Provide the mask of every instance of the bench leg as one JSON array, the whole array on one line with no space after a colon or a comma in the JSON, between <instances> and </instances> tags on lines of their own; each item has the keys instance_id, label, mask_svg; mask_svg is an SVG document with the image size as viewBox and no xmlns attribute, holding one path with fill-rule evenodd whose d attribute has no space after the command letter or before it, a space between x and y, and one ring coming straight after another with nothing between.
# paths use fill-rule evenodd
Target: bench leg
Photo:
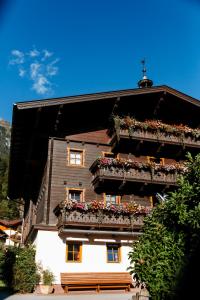
<instances>
[{"instance_id":1,"label":"bench leg","mask_svg":"<svg viewBox=\"0 0 200 300\"><path fill-rule=\"evenodd\" d=\"M97 293L101 292L100 291L100 285L97 285Z\"/></svg>"},{"instance_id":2,"label":"bench leg","mask_svg":"<svg viewBox=\"0 0 200 300\"><path fill-rule=\"evenodd\" d=\"M65 293L68 293L68 286L66 286L64 287Z\"/></svg>"}]
</instances>

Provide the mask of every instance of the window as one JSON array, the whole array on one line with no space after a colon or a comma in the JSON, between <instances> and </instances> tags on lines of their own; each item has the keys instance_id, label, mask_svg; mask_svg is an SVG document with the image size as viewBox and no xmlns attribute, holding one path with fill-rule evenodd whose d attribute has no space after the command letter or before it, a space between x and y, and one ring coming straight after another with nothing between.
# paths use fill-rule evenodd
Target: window
<instances>
[{"instance_id":1,"label":"window","mask_svg":"<svg viewBox=\"0 0 200 300\"><path fill-rule=\"evenodd\" d=\"M84 200L83 197L83 190L75 189L69 189L67 195L68 200L76 201L78 202L82 202Z\"/></svg>"},{"instance_id":2,"label":"window","mask_svg":"<svg viewBox=\"0 0 200 300\"><path fill-rule=\"evenodd\" d=\"M164 158L153 157L147 156L147 160L149 163L153 163L160 164L164 165Z\"/></svg>"},{"instance_id":3,"label":"window","mask_svg":"<svg viewBox=\"0 0 200 300\"><path fill-rule=\"evenodd\" d=\"M111 158L115 158L119 155L114 154L116 153L108 152L102 152L103 156L104 157Z\"/></svg>"},{"instance_id":4,"label":"window","mask_svg":"<svg viewBox=\"0 0 200 300\"><path fill-rule=\"evenodd\" d=\"M118 244L107 244L107 262L111 262L118 263L120 262L120 245Z\"/></svg>"},{"instance_id":5,"label":"window","mask_svg":"<svg viewBox=\"0 0 200 300\"><path fill-rule=\"evenodd\" d=\"M115 195L105 194L105 204L115 204L113 205L118 204L120 203L120 196Z\"/></svg>"},{"instance_id":6,"label":"window","mask_svg":"<svg viewBox=\"0 0 200 300\"><path fill-rule=\"evenodd\" d=\"M69 165L76 166L83 166L84 164L84 152L83 150L69 149L68 150L68 161Z\"/></svg>"},{"instance_id":7,"label":"window","mask_svg":"<svg viewBox=\"0 0 200 300\"><path fill-rule=\"evenodd\" d=\"M155 207L159 202L158 197L157 199L156 195L151 196L149 197L150 199L150 203L151 207Z\"/></svg>"},{"instance_id":8,"label":"window","mask_svg":"<svg viewBox=\"0 0 200 300\"><path fill-rule=\"evenodd\" d=\"M82 258L82 244L77 242L70 242L70 243L68 242L66 246L66 261L69 262L81 262Z\"/></svg>"}]
</instances>

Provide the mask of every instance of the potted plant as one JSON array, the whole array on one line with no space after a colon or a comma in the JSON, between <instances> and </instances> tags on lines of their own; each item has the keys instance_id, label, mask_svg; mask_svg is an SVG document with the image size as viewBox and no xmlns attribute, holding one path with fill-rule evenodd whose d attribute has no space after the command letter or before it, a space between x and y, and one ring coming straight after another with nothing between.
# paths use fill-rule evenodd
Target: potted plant
<instances>
[{"instance_id":1,"label":"potted plant","mask_svg":"<svg viewBox=\"0 0 200 300\"><path fill-rule=\"evenodd\" d=\"M40 286L42 295L43 294L49 294L53 292L53 285L51 284L53 284L55 277L54 279L54 275L49 269L46 269L42 270L41 274L42 284Z\"/></svg>"}]
</instances>

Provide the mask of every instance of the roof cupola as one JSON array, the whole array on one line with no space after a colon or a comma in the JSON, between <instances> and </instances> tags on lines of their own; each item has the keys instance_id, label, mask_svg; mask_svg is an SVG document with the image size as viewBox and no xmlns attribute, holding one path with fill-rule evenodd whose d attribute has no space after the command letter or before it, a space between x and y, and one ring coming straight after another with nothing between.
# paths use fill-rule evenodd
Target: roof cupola
<instances>
[{"instance_id":1,"label":"roof cupola","mask_svg":"<svg viewBox=\"0 0 200 300\"><path fill-rule=\"evenodd\" d=\"M138 84L139 88L148 88L152 87L153 83L153 81L147 78L146 71L145 60L144 58L141 62L143 66L143 67L142 71L143 75L142 79L139 82L138 80Z\"/></svg>"}]
</instances>

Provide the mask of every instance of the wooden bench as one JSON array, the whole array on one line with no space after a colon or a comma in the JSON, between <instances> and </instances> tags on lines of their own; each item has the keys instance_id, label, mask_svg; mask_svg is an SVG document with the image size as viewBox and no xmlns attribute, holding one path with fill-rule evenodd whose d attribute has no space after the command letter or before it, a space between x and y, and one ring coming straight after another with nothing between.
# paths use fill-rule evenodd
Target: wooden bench
<instances>
[{"instance_id":1,"label":"wooden bench","mask_svg":"<svg viewBox=\"0 0 200 300\"><path fill-rule=\"evenodd\" d=\"M131 275L127 272L119 272L115 273L109 272L101 272L95 273L93 272L89 273L85 273L82 272L78 273L61 273L61 284L63 287L66 293L71 289L75 289L73 290L80 289L93 289L95 288L97 292L99 292L101 288L110 288L114 289L119 288L123 288L127 291L130 291L130 288L132 284L132 279Z\"/></svg>"}]
</instances>

